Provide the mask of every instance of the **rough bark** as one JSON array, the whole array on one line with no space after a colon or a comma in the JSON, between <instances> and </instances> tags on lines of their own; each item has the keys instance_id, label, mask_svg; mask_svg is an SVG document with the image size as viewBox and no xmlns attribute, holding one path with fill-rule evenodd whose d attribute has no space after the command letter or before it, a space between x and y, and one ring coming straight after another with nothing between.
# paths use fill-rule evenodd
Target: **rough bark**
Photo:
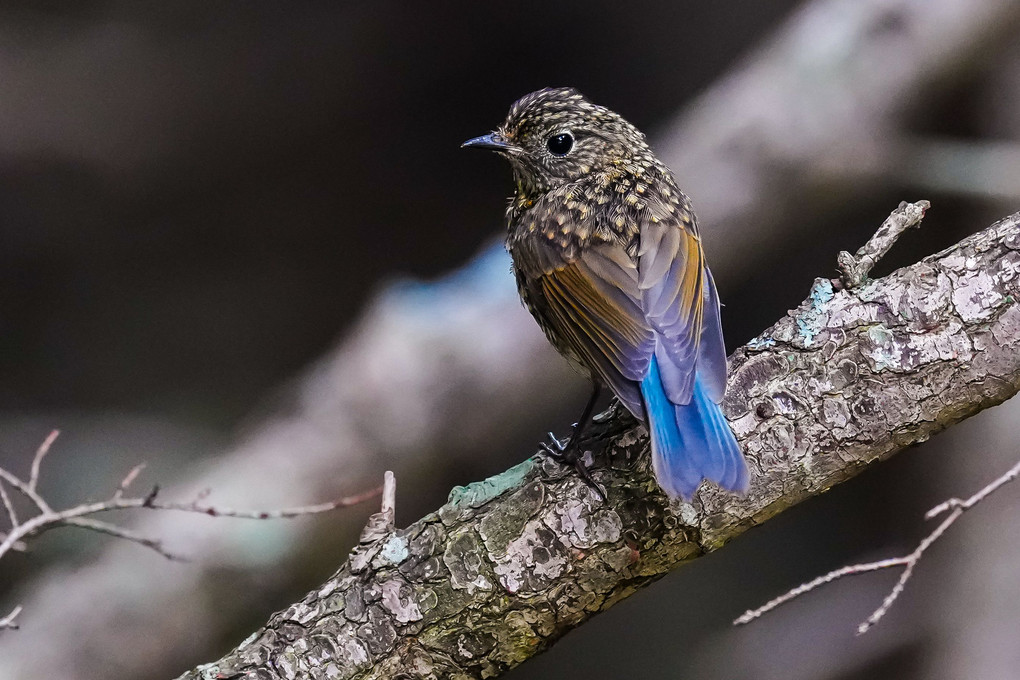
<instances>
[{"instance_id":1,"label":"rough bark","mask_svg":"<svg viewBox=\"0 0 1020 680\"><path fill-rule=\"evenodd\" d=\"M752 491L742 500L706 487L693 504L672 503L658 491L649 467L645 429L620 412L600 419L588 442L597 455L593 475L609 492L604 504L576 475L538 456L486 481L454 489L446 505L408 527L359 545L332 579L272 619L222 660L185 674L181 678L476 678L497 676L551 645L558 637L685 562L716 549L735 536L800 501L853 476L874 463L1016 393L1020 385L1020 212L947 250L850 291L818 278L805 302L733 355L725 409L752 465Z\"/></svg>"}]
</instances>

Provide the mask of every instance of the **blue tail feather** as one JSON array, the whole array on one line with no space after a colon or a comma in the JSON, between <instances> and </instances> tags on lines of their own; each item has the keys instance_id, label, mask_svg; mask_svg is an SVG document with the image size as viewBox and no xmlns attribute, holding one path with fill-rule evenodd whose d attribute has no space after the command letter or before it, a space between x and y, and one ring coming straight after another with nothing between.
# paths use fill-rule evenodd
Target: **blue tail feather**
<instances>
[{"instance_id":1,"label":"blue tail feather","mask_svg":"<svg viewBox=\"0 0 1020 680\"><path fill-rule=\"evenodd\" d=\"M696 379L691 402L686 405L677 405L671 402L666 395L657 361L653 356L648 373L641 383L641 388L651 440L654 470L660 485L669 495L691 500L704 478L729 491L743 493L748 489L748 470L738 444L719 406L710 399L700 379Z\"/></svg>"}]
</instances>

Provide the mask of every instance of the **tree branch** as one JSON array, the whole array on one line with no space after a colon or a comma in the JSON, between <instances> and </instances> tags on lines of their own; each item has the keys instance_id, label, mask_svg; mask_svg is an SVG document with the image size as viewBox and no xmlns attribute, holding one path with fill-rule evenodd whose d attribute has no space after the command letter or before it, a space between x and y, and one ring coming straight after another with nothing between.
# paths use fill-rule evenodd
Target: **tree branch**
<instances>
[{"instance_id":1,"label":"tree branch","mask_svg":"<svg viewBox=\"0 0 1020 680\"><path fill-rule=\"evenodd\" d=\"M23 608L21 605L17 605L9 614L0 619L0 630L10 629L11 630L17 630L19 626L16 622L16 619L21 612Z\"/></svg>"},{"instance_id":2,"label":"tree branch","mask_svg":"<svg viewBox=\"0 0 1020 680\"><path fill-rule=\"evenodd\" d=\"M926 211L931 206L927 200L914 203L902 202L898 208L894 210L868 242L853 255L846 251L842 251L838 254L837 259L843 285L848 288L858 287L865 281L872 268L891 248L906 229L918 227Z\"/></svg>"},{"instance_id":3,"label":"tree branch","mask_svg":"<svg viewBox=\"0 0 1020 680\"><path fill-rule=\"evenodd\" d=\"M170 560L184 559L165 548L161 540L145 536L137 532L90 516L115 510L131 509L170 510L202 514L213 517L225 517L262 520L289 518L323 513L360 503L380 494L381 488L319 504L271 510L243 511L200 503L206 494L189 503L157 501L159 486L154 487L145 497L124 497L126 492L145 466L141 464L135 466L124 477L111 497L103 501L87 502L57 512L38 491L42 462L60 432L54 429L35 452L27 482L0 466L0 497L10 528L7 533L0 533L0 560L11 550L24 550L26 539L58 527L69 526L84 529L129 541L150 549ZM19 517L14 503L6 489L5 484L25 497L34 507L34 512L26 520ZM18 628L15 619L23 609L20 605L0 620L0 630ZM392 523L392 473L387 473L386 481L389 492L391 527Z\"/></svg>"},{"instance_id":4,"label":"tree branch","mask_svg":"<svg viewBox=\"0 0 1020 680\"><path fill-rule=\"evenodd\" d=\"M732 538L802 500L850 478L872 464L1016 393L1020 380L1020 212L934 256L858 288L837 290L829 279L817 279L807 301L734 354L724 408L749 459L754 482L746 499L705 487L693 504L671 503L658 490L649 466L646 431L622 412L600 418L585 445L609 461L595 465L591 473L608 490L608 503L603 503L575 474L536 456L487 481L453 489L448 504L408 527L359 545L338 572L321 587L279 614L224 658L180 677L301 677L370 678L414 677L435 678L494 677L550 646L560 636L687 561L716 549Z\"/></svg>"},{"instance_id":5,"label":"tree branch","mask_svg":"<svg viewBox=\"0 0 1020 680\"><path fill-rule=\"evenodd\" d=\"M188 503L157 501L159 486L154 487L145 497L125 497L124 493L143 468L145 464L134 466L123 479L114 494L108 500L84 503L57 512L37 491L41 462L60 432L54 429L37 450L32 463L30 477L27 482L0 466L0 484L5 482L35 505L36 514L26 520L20 520L6 491L0 485L0 494L11 528L7 534L0 534L0 559L8 552L19 548L25 539L60 526L73 526L124 539L154 550L168 559L179 560L183 558L167 551L159 540L145 537L133 531L105 522L88 518L92 515L126 509L170 510L202 514L207 516L262 520L275 519L288 519L322 513L358 504L380 494L383 489L379 488L319 504L268 510L238 510L201 503L202 497Z\"/></svg>"},{"instance_id":6,"label":"tree branch","mask_svg":"<svg viewBox=\"0 0 1020 680\"><path fill-rule=\"evenodd\" d=\"M926 550L932 546L966 510L970 509L1003 486L1020 476L1020 463L1016 463L1011 469L988 484L968 499L951 498L927 512L924 518L929 520L951 509L948 516L931 532L924 538L910 554L899 557L846 566L814 579L795 588L754 610L749 610L735 620L734 625L746 624L790 601L819 587L844 577L896 567L904 568L897 582L881 604L856 630L859 635L868 632L888 611L898 598Z\"/></svg>"}]
</instances>

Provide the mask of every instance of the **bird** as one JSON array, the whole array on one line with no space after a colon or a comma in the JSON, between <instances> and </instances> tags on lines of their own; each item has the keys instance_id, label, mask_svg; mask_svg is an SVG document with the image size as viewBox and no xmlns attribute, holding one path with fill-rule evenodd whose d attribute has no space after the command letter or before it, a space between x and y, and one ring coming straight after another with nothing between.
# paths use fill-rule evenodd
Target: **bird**
<instances>
[{"instance_id":1,"label":"bird","mask_svg":"<svg viewBox=\"0 0 1020 680\"><path fill-rule=\"evenodd\" d=\"M515 188L506 210L506 241L520 298L554 347L593 381L592 394L566 445L550 434L553 445L542 448L573 464L592 483L577 455L577 444L604 386L648 429L654 474L661 489L670 497L691 501L705 479L734 494L745 494L750 483L747 463L720 406L726 386L727 364L717 289L707 264L692 201L681 191L671 171L652 152L643 133L614 111L593 103L573 87L545 88L520 97L511 107L505 121L493 132L465 141L462 147L492 150L510 162Z\"/></svg>"}]
</instances>

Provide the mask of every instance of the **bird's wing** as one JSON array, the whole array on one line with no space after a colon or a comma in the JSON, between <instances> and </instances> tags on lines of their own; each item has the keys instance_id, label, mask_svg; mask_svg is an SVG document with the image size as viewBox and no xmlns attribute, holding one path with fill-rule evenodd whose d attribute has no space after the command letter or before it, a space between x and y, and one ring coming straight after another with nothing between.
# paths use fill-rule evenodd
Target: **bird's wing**
<instances>
[{"instance_id":1,"label":"bird's wing","mask_svg":"<svg viewBox=\"0 0 1020 680\"><path fill-rule=\"evenodd\" d=\"M637 383L646 375L655 346L655 333L645 319L641 309L637 267L621 245L605 243L588 247L570 257L547 241L535 239L529 243L530 257L521 258L530 270L524 278L529 303L550 331L552 338L601 378L635 415L643 417L640 393Z\"/></svg>"},{"instance_id":2,"label":"bird's wing","mask_svg":"<svg viewBox=\"0 0 1020 680\"><path fill-rule=\"evenodd\" d=\"M697 371L708 397L715 403L720 403L724 396L727 374L727 358L720 317L721 306L713 278L709 269L704 267L704 277L703 316L697 367Z\"/></svg>"},{"instance_id":3,"label":"bird's wing","mask_svg":"<svg viewBox=\"0 0 1020 680\"><path fill-rule=\"evenodd\" d=\"M667 396L674 404L686 404L690 402L702 348L701 343L707 340L712 346L710 354L714 357L716 346L721 343L721 330L717 338L703 333L707 280L703 253L692 215L682 207L651 212L641 228L638 255L638 283L641 293L641 308L657 339L655 354ZM725 371L725 355L723 347L723 367Z\"/></svg>"},{"instance_id":4,"label":"bird's wing","mask_svg":"<svg viewBox=\"0 0 1020 680\"><path fill-rule=\"evenodd\" d=\"M711 399L721 401L726 375L726 360L714 283L704 264L704 256L691 211L684 205L649 202L648 209L637 214L639 239L636 251L617 241L571 249L556 246L551 239L538 235L518 245L529 251L521 260L529 301L559 343L599 376L635 415L643 416L638 383L647 375L652 356L656 357L667 398L679 405L690 403L696 374L700 376Z\"/></svg>"}]
</instances>

